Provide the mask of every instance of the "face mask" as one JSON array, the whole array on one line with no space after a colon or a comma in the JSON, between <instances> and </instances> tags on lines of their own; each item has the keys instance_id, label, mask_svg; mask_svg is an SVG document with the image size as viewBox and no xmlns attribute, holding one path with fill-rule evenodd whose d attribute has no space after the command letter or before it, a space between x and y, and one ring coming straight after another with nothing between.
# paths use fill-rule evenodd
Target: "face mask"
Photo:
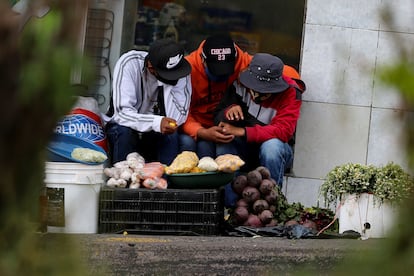
<instances>
[{"instance_id":1,"label":"face mask","mask_svg":"<svg viewBox=\"0 0 414 276\"><path fill-rule=\"evenodd\" d=\"M229 75L227 75L217 76L213 74L209 71L207 67L205 67L205 72L209 80L215 82L222 82L226 81L229 77Z\"/></svg>"},{"instance_id":2,"label":"face mask","mask_svg":"<svg viewBox=\"0 0 414 276\"><path fill-rule=\"evenodd\" d=\"M166 84L174 86L178 83L178 80L167 80L161 77L157 74L157 77L156 75L157 80L158 80Z\"/></svg>"},{"instance_id":3,"label":"face mask","mask_svg":"<svg viewBox=\"0 0 414 276\"><path fill-rule=\"evenodd\" d=\"M254 90L248 89L248 91L251 97L252 101L256 103L256 104L260 104L264 101L270 97L270 95L268 94L262 94L252 91Z\"/></svg>"},{"instance_id":4,"label":"face mask","mask_svg":"<svg viewBox=\"0 0 414 276\"><path fill-rule=\"evenodd\" d=\"M263 101L260 97L259 98L251 99L257 104L261 104Z\"/></svg>"}]
</instances>

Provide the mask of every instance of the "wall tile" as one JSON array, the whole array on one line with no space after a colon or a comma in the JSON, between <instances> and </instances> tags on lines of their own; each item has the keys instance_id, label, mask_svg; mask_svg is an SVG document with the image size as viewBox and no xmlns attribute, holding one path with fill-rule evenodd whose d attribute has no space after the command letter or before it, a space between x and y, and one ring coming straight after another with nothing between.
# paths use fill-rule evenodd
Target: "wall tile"
<instances>
[{"instance_id":1,"label":"wall tile","mask_svg":"<svg viewBox=\"0 0 414 276\"><path fill-rule=\"evenodd\" d=\"M306 25L306 29L304 37L301 73L303 80L306 82L308 90L304 95L304 100L321 102L346 104L366 106L370 106L371 102L373 85L373 78L376 55L376 50L378 38L378 33L374 31L324 26Z\"/></svg>"},{"instance_id":2,"label":"wall tile","mask_svg":"<svg viewBox=\"0 0 414 276\"><path fill-rule=\"evenodd\" d=\"M406 169L408 169L408 162L405 150L404 151L405 137L404 123L414 122L414 112L406 112L389 109L374 108L372 111L368 148L368 154L367 163L377 165L384 165L389 162L392 161L400 165Z\"/></svg>"},{"instance_id":3,"label":"wall tile","mask_svg":"<svg viewBox=\"0 0 414 276\"><path fill-rule=\"evenodd\" d=\"M414 1L410 0L406 0L386 1L382 0L380 4L380 10L387 9L391 12L392 24L388 24L383 21L380 21L380 30L403 32L414 33Z\"/></svg>"},{"instance_id":4,"label":"wall tile","mask_svg":"<svg viewBox=\"0 0 414 276\"><path fill-rule=\"evenodd\" d=\"M320 185L323 183L323 180L316 179L302 178L288 178L287 183L287 189L285 194L289 203L299 202L306 207L318 206L319 192ZM324 201L321 197L319 204L320 207L324 207Z\"/></svg>"},{"instance_id":5,"label":"wall tile","mask_svg":"<svg viewBox=\"0 0 414 276\"><path fill-rule=\"evenodd\" d=\"M362 5L360 0L335 1L329 0L308 0L307 4L306 23L310 24L325 25L343 27L377 30L379 29L379 12L378 7L381 0L364 0Z\"/></svg>"},{"instance_id":6,"label":"wall tile","mask_svg":"<svg viewBox=\"0 0 414 276\"><path fill-rule=\"evenodd\" d=\"M391 32L380 32L379 35L377 59L376 66L377 66L375 75L376 79L374 83L373 94L373 107L392 108L401 108L402 104L400 95L395 88L386 85L379 80L382 69L398 61L398 56L401 50L412 53L414 42L414 34L399 33Z\"/></svg>"},{"instance_id":7,"label":"wall tile","mask_svg":"<svg viewBox=\"0 0 414 276\"><path fill-rule=\"evenodd\" d=\"M352 162L365 163L366 159L370 113L370 108L366 107L362 107L319 103L307 102L303 102L300 119L297 126L293 173L297 177L320 178L325 178L327 173L337 165Z\"/></svg>"}]
</instances>

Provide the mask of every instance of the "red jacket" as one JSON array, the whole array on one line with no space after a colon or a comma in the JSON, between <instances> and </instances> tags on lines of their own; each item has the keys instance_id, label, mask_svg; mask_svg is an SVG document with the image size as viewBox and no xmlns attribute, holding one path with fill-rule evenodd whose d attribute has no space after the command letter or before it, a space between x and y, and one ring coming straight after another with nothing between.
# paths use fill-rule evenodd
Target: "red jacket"
<instances>
[{"instance_id":1,"label":"red jacket","mask_svg":"<svg viewBox=\"0 0 414 276\"><path fill-rule=\"evenodd\" d=\"M264 101L261 105L271 112L275 110L275 115L267 125L261 125L257 124L250 127L246 127L246 137L248 142L260 143L273 138L277 138L283 142L287 142L293 137L298 119L299 119L301 103L301 90L305 90L305 87L299 87L298 91L294 86L298 87L297 83L288 77L284 77L285 81L291 86L283 92L275 94L269 99Z\"/></svg>"},{"instance_id":2,"label":"red jacket","mask_svg":"<svg viewBox=\"0 0 414 276\"><path fill-rule=\"evenodd\" d=\"M252 56L246 52L244 52L236 45L237 57L234 72L226 82L217 83L209 81L205 72L201 56L204 40L200 45L198 49L189 54L186 58L192 66L191 78L192 88L192 95L189 113L187 120L182 126L183 131L195 139L197 138L197 131L201 128L209 128L214 125L213 112L223 96L226 90L238 77L240 72L248 66L252 58Z\"/></svg>"}]
</instances>

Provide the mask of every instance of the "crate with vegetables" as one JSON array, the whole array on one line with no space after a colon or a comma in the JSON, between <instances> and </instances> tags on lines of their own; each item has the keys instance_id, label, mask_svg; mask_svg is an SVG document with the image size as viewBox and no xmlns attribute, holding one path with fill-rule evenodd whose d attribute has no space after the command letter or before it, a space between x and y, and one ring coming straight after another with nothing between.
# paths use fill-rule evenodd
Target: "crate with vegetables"
<instances>
[{"instance_id":1,"label":"crate with vegetables","mask_svg":"<svg viewBox=\"0 0 414 276\"><path fill-rule=\"evenodd\" d=\"M178 155L168 167L158 162L152 162L146 163L143 157L135 152L128 154L126 160L115 163L113 167L105 168L104 173L108 178L106 185L110 187L128 188L135 189L139 188L158 189L177 188L218 188L230 182L233 178L234 172L238 170L244 165L244 161L237 155L227 154L221 155L214 159L210 157L204 157L199 159L195 152L185 151ZM167 177L163 178L164 174Z\"/></svg>"},{"instance_id":2,"label":"crate with vegetables","mask_svg":"<svg viewBox=\"0 0 414 276\"><path fill-rule=\"evenodd\" d=\"M125 160L117 163L112 167L103 169L108 179L100 193L99 208L99 233L120 233L124 231L136 233L216 235L220 234L224 219L224 190L220 188L233 180L234 174L244 163L238 156L229 154L219 156L215 159L209 158L198 158L194 152L186 151L177 156L169 166L165 166L157 162L146 163L144 159L137 153L130 153Z\"/></svg>"}]
</instances>

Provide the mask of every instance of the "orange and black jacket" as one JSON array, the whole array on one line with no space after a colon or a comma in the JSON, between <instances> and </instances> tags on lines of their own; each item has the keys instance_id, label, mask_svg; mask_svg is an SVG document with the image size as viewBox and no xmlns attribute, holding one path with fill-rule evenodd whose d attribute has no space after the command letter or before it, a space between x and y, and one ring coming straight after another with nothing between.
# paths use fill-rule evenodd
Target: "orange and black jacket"
<instances>
[{"instance_id":1,"label":"orange and black jacket","mask_svg":"<svg viewBox=\"0 0 414 276\"><path fill-rule=\"evenodd\" d=\"M186 58L192 66L191 78L192 88L192 95L188 118L182 127L183 132L191 136L192 138L197 139L197 133L200 128L211 128L214 124L213 112L219 103L228 87L238 78L240 72L248 66L253 56L243 51L236 45L237 54L237 58L233 74L229 78L226 82L213 82L209 80L205 72L205 71L201 56L204 40L200 45L198 49L189 54Z\"/></svg>"}]
</instances>

